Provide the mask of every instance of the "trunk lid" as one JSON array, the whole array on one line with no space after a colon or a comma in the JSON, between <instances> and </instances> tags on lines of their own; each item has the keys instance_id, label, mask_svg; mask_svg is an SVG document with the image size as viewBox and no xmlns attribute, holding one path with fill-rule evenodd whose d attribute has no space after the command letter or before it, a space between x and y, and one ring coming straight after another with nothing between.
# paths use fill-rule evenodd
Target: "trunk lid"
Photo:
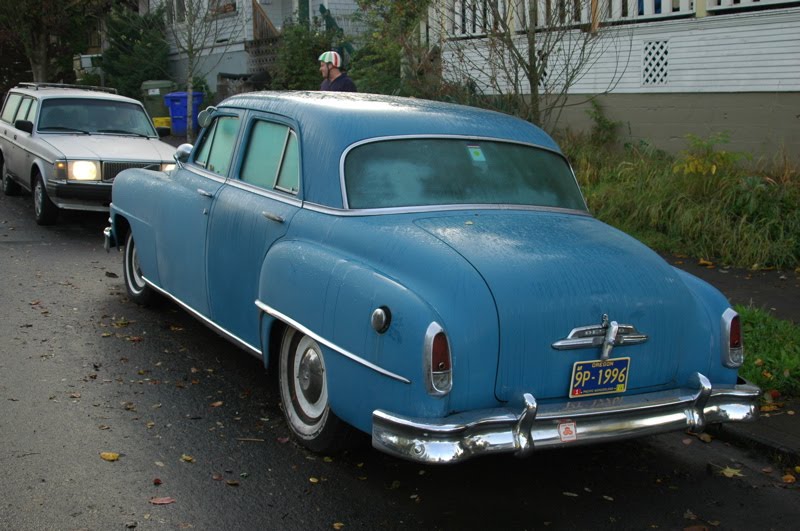
<instances>
[{"instance_id":1,"label":"trunk lid","mask_svg":"<svg viewBox=\"0 0 800 531\"><path fill-rule=\"evenodd\" d=\"M648 338L644 343L613 347L610 358L630 357L627 393L640 392L673 383L678 367L678 354L685 346L682 332L692 325L694 299L673 269L655 253L631 237L588 216L540 211L486 211L475 214L449 214L416 220L417 225L446 243L471 263L485 280L496 303L500 339L495 391L498 399L509 400L529 391L538 399L567 398L574 362L600 359L601 347L559 350L552 345L566 338L575 327L600 326L604 315L622 325L631 325Z\"/></svg>"}]
</instances>

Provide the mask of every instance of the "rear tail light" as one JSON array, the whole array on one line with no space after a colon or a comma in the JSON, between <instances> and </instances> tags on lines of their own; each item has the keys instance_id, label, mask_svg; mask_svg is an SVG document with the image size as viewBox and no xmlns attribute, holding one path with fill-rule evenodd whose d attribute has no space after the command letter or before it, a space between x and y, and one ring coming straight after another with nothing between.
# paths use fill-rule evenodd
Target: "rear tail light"
<instances>
[{"instance_id":1,"label":"rear tail light","mask_svg":"<svg viewBox=\"0 0 800 531\"><path fill-rule=\"evenodd\" d=\"M741 366L744 360L743 341L739 314L729 307L722 315L722 324L721 329L722 335L721 339L722 355L722 363L725 367L732 368L737 368Z\"/></svg>"},{"instance_id":2,"label":"rear tail light","mask_svg":"<svg viewBox=\"0 0 800 531\"><path fill-rule=\"evenodd\" d=\"M452 385L452 358L448 339L442 327L435 322L430 324L426 333L424 343L424 367L427 387L429 394L436 396L443 396L450 392Z\"/></svg>"}]
</instances>

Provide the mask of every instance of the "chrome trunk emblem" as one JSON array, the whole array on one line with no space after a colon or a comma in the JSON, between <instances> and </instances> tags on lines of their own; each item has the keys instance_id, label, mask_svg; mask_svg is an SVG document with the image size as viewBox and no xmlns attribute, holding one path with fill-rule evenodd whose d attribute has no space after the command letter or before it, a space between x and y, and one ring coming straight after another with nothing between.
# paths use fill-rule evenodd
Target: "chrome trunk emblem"
<instances>
[{"instance_id":1,"label":"chrome trunk emblem","mask_svg":"<svg viewBox=\"0 0 800 531\"><path fill-rule=\"evenodd\" d=\"M574 328L566 338L553 343L552 347L557 350L569 350L602 347L601 359L605 360L609 358L614 347L638 344L648 341L648 336L640 333L632 324L620 324L615 321L609 321L608 315L604 313L600 325L593 325Z\"/></svg>"}]
</instances>

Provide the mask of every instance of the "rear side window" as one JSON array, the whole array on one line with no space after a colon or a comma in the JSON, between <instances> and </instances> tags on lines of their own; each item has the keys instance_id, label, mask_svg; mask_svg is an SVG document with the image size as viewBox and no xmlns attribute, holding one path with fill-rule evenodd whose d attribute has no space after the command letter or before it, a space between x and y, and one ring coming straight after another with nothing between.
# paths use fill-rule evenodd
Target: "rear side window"
<instances>
[{"instance_id":1,"label":"rear side window","mask_svg":"<svg viewBox=\"0 0 800 531\"><path fill-rule=\"evenodd\" d=\"M22 96L16 93L11 93L6 100L5 106L4 106L1 117L3 121L8 123L12 123L15 116L21 100Z\"/></svg>"},{"instance_id":2,"label":"rear side window","mask_svg":"<svg viewBox=\"0 0 800 531\"><path fill-rule=\"evenodd\" d=\"M233 152L235 148L239 125L239 117L231 116L223 116L216 119L204 137L195 157L194 162L208 170L222 176L227 176L230 166Z\"/></svg>"},{"instance_id":3,"label":"rear side window","mask_svg":"<svg viewBox=\"0 0 800 531\"><path fill-rule=\"evenodd\" d=\"M299 186L299 154L296 134L288 126L262 120L256 120L253 125L247 145L240 177L242 181L267 189L277 189L290 193L297 193Z\"/></svg>"},{"instance_id":4,"label":"rear side window","mask_svg":"<svg viewBox=\"0 0 800 531\"><path fill-rule=\"evenodd\" d=\"M32 98L24 98L21 103L15 116L14 120L26 120L30 108L33 101Z\"/></svg>"}]
</instances>

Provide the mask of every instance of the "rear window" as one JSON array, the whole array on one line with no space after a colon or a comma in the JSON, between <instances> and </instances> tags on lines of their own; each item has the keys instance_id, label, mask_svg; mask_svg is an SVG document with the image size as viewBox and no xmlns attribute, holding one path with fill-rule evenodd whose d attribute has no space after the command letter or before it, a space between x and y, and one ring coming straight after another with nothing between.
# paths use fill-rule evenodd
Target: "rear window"
<instances>
[{"instance_id":1,"label":"rear window","mask_svg":"<svg viewBox=\"0 0 800 531\"><path fill-rule=\"evenodd\" d=\"M356 209L464 204L506 205L524 205L585 210L585 204L572 172L564 158L553 152L522 144L485 140L438 138L420 138L380 141L361 145L351 150L345 159L344 174L348 206Z\"/></svg>"}]
</instances>

